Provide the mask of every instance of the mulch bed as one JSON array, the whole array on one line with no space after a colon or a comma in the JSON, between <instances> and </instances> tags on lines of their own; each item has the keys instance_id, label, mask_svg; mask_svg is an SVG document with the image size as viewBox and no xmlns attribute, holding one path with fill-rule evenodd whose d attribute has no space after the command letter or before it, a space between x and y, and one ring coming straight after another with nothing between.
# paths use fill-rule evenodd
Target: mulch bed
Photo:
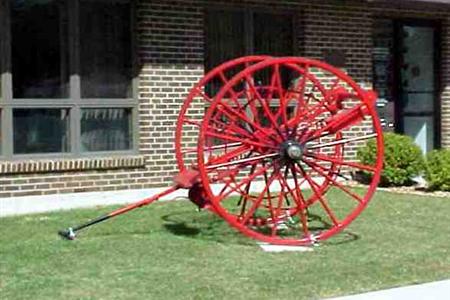
<instances>
[{"instance_id":1,"label":"mulch bed","mask_svg":"<svg viewBox=\"0 0 450 300\"><path fill-rule=\"evenodd\" d=\"M450 198L450 192L444 191L430 191L423 187L411 186L407 186L403 187L378 187L378 190L404 194L409 194L425 196L439 197L443 197L443 198L447 197Z\"/></svg>"}]
</instances>

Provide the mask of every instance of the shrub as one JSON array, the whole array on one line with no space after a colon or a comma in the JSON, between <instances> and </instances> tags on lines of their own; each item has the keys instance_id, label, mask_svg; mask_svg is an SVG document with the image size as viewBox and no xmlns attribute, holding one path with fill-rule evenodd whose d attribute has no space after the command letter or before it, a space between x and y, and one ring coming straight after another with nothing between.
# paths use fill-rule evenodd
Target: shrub
<instances>
[{"instance_id":1,"label":"shrub","mask_svg":"<svg viewBox=\"0 0 450 300\"><path fill-rule=\"evenodd\" d=\"M450 149L444 149L440 150L435 150L428 153L426 157L426 179L429 185L429 189L435 190L450 191Z\"/></svg>"},{"instance_id":2,"label":"shrub","mask_svg":"<svg viewBox=\"0 0 450 300\"><path fill-rule=\"evenodd\" d=\"M410 137L393 133L384 133L384 155L383 170L380 181L380 185L385 186L399 186L412 184L412 178L421 174L425 167L424 159L421 150ZM363 163L373 165L376 159L376 140L370 140L365 147L360 148L357 153L358 159ZM364 174L367 176L371 176L373 174Z\"/></svg>"}]
</instances>

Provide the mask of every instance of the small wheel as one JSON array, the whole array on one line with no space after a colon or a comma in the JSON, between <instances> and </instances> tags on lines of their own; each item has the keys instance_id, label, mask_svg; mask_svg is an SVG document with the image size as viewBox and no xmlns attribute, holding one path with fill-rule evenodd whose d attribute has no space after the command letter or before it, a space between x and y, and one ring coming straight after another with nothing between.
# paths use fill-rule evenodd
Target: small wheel
<instances>
[{"instance_id":1,"label":"small wheel","mask_svg":"<svg viewBox=\"0 0 450 300\"><path fill-rule=\"evenodd\" d=\"M197 157L200 175L206 193L216 212L236 228L252 238L274 244L303 245L326 239L342 230L364 209L375 191L381 172L383 151L381 126L373 105L373 94L362 89L346 74L333 67L317 61L300 58L271 58L246 68L236 75L223 86L206 112L200 128ZM376 139L377 159L373 165L364 165L354 160L357 148L370 139ZM360 188L351 184L352 175L361 171L373 173L367 188Z\"/></svg>"},{"instance_id":2,"label":"small wheel","mask_svg":"<svg viewBox=\"0 0 450 300\"><path fill-rule=\"evenodd\" d=\"M196 156L197 152L197 138L206 107L210 105L218 91L235 75L243 69L268 58L268 56L247 56L229 61L218 66L209 72L191 89L182 106L178 117L175 136L175 148L177 164L180 172L191 166L197 160Z\"/></svg>"}]
</instances>

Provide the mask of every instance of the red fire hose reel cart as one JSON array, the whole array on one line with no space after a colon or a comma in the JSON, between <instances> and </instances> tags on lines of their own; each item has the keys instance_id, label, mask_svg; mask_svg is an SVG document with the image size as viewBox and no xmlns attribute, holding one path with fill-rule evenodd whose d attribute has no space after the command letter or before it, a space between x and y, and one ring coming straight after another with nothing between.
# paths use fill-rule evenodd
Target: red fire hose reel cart
<instances>
[{"instance_id":1,"label":"red fire hose reel cart","mask_svg":"<svg viewBox=\"0 0 450 300\"><path fill-rule=\"evenodd\" d=\"M366 207L376 189L382 169L383 153L382 129L375 109L376 93L362 88L343 72L323 62L299 57L286 57L248 56L229 61L210 71L194 86L182 105L176 126L175 139L175 151L179 172L174 178L174 185L161 193L122 208L78 226L59 231L60 236L73 240L77 231L129 211L149 204L179 189L188 189L189 199L200 208L215 213L245 235L265 243L287 245L309 245L326 239L338 233L353 221ZM356 161L356 150L369 140L375 140L377 159L370 165ZM365 174L368 179L367 185L362 188L350 183L355 174Z\"/></svg>"}]
</instances>

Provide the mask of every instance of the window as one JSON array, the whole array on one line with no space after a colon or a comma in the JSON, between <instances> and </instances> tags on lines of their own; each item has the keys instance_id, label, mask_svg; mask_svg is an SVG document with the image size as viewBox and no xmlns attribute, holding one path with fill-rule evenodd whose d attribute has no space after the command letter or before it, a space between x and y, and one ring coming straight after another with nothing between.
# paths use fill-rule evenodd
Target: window
<instances>
[{"instance_id":1,"label":"window","mask_svg":"<svg viewBox=\"0 0 450 300\"><path fill-rule=\"evenodd\" d=\"M103 152L132 152L136 147L137 141L133 139L137 113L137 101L134 97L135 89L133 69L132 8L131 1L121 0L57 0L35 1L0 0L2 25L0 31L2 66L0 70L0 129L0 155L8 158L18 155L51 155L62 154L75 157Z\"/></svg>"},{"instance_id":2,"label":"window","mask_svg":"<svg viewBox=\"0 0 450 300\"><path fill-rule=\"evenodd\" d=\"M243 56L248 55L291 56L295 55L294 20L293 14L289 12L274 12L246 9L225 9L213 8L207 10L205 18L206 28L206 50L205 69L208 71L226 61ZM211 96L218 92L222 83L218 78L211 82L207 89L207 93ZM238 69L228 71L227 77L231 77L241 70ZM289 74L282 74L283 79L283 83L288 84L289 80ZM269 78L254 78L258 82L265 82Z\"/></svg>"},{"instance_id":3,"label":"window","mask_svg":"<svg viewBox=\"0 0 450 300\"><path fill-rule=\"evenodd\" d=\"M69 140L68 136L69 132L69 109L42 109L13 109L13 131L14 147L15 153L20 154L42 153L63 152L68 152L70 148Z\"/></svg>"},{"instance_id":4,"label":"window","mask_svg":"<svg viewBox=\"0 0 450 300\"><path fill-rule=\"evenodd\" d=\"M228 60L242 56L254 54L277 56L290 56L294 55L295 44L294 33L294 19L292 14L288 12L282 13L278 13L245 9L240 10L236 9L227 10L215 8L207 11L206 16L206 39L207 43L206 64L206 69L209 70L222 63Z\"/></svg>"}]
</instances>

